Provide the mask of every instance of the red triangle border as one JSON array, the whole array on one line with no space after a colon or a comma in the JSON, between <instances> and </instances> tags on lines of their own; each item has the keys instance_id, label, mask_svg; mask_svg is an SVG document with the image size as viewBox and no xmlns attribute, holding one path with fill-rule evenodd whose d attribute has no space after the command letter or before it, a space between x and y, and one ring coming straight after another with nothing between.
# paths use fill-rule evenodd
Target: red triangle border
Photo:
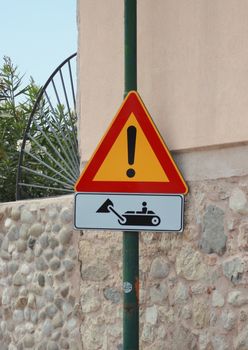
<instances>
[{"instance_id":1,"label":"red triangle border","mask_svg":"<svg viewBox=\"0 0 248 350\"><path fill-rule=\"evenodd\" d=\"M135 193L149 193L172 194L187 194L188 188L173 159L168 149L160 135L156 127L139 96L137 92L133 91L128 94L113 121L86 167L80 176L75 186L75 191L80 192ZM103 162L132 112L134 114L148 141L170 182L145 182L123 181L92 181Z\"/></svg>"}]
</instances>

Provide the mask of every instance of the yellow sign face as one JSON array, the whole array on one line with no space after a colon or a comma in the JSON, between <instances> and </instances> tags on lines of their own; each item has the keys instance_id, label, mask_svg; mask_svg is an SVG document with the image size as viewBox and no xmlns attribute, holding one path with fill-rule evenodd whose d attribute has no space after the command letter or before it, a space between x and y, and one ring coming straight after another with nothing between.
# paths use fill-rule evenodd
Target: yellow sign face
<instances>
[{"instance_id":1,"label":"yellow sign face","mask_svg":"<svg viewBox=\"0 0 248 350\"><path fill-rule=\"evenodd\" d=\"M146 137L135 116L134 113L131 113L123 128L112 146L103 162L94 177L93 181L115 181L124 181L135 182L139 181L152 182L169 182L168 178L158 159ZM130 146L128 145L129 141L128 132L129 127L133 127L135 130L135 142ZM127 171L131 168L135 172L135 176L127 176ZM132 154L132 163L130 163L130 151Z\"/></svg>"}]
</instances>

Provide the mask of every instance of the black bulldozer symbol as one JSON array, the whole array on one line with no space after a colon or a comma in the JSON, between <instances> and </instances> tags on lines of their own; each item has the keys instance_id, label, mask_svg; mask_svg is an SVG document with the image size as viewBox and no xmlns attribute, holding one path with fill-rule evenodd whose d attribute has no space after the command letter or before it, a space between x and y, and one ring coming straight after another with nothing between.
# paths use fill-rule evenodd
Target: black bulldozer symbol
<instances>
[{"instance_id":1,"label":"black bulldozer symbol","mask_svg":"<svg viewBox=\"0 0 248 350\"><path fill-rule=\"evenodd\" d=\"M127 211L123 214L119 214L114 208L114 206L113 202L109 199L107 199L99 208L96 212L99 213L109 213L111 212L115 214L118 218L118 220L119 224L123 225L144 226L157 226L161 223L160 217L156 215L153 211L147 209L147 203L145 202L142 203L142 210L140 211Z\"/></svg>"}]
</instances>

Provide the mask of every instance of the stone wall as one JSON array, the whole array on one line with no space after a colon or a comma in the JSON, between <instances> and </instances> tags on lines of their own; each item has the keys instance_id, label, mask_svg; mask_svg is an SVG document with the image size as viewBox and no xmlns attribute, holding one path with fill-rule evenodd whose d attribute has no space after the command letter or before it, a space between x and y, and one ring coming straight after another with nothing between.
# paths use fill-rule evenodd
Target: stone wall
<instances>
[{"instance_id":1,"label":"stone wall","mask_svg":"<svg viewBox=\"0 0 248 350\"><path fill-rule=\"evenodd\" d=\"M80 280L78 256L78 246L79 232L72 232L72 196L54 199L0 204L0 211L0 306L0 350L22 350L26 349L49 350L71 349L78 350L82 349L79 332L80 318L79 290Z\"/></svg>"},{"instance_id":2,"label":"stone wall","mask_svg":"<svg viewBox=\"0 0 248 350\"><path fill-rule=\"evenodd\" d=\"M191 192L186 197L185 220L185 229L183 234L167 233L140 233L140 350L248 350L248 180L247 176L189 183ZM103 350L122 349L122 302L121 298L122 288L122 235L118 233L85 231L80 241L81 279L81 306L84 317L81 327L82 341L85 349L90 350L105 349Z\"/></svg>"},{"instance_id":3,"label":"stone wall","mask_svg":"<svg viewBox=\"0 0 248 350\"><path fill-rule=\"evenodd\" d=\"M85 231L81 234L72 230L72 196L67 196L54 199L4 204L0 205L0 285L1 301L0 324L0 349L47 349L122 350L122 234L118 232L103 232ZM142 232L140 236L140 350L248 350L248 175L211 180L191 182L185 205L185 229L182 234Z\"/></svg>"}]
</instances>

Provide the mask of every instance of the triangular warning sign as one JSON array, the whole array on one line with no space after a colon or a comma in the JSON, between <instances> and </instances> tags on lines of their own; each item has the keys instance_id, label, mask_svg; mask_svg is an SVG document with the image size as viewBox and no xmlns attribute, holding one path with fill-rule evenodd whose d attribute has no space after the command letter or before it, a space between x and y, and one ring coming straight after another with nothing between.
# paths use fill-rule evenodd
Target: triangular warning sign
<instances>
[{"instance_id":1,"label":"triangular warning sign","mask_svg":"<svg viewBox=\"0 0 248 350\"><path fill-rule=\"evenodd\" d=\"M80 176L75 186L75 191L80 192L105 192L136 193L186 194L188 190L187 186L171 156L169 151L166 146L147 111L137 92L132 91L127 96L113 121L86 167Z\"/></svg>"}]
</instances>

